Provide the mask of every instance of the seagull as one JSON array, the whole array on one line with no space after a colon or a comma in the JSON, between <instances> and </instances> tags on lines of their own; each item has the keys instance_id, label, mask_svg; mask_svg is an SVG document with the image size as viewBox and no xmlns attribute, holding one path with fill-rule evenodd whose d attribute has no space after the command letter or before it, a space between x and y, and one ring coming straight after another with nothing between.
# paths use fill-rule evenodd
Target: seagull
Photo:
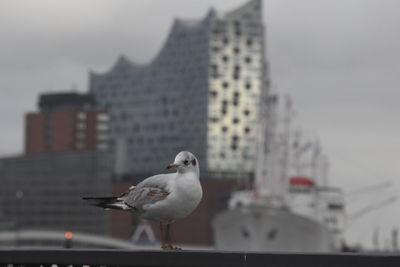
<instances>
[{"instance_id":1,"label":"seagull","mask_svg":"<svg viewBox=\"0 0 400 267\"><path fill-rule=\"evenodd\" d=\"M173 163L167 166L167 169L176 169L176 173L161 174L149 177L135 186L130 187L128 191L116 197L83 197L83 199L89 201L91 205L97 206L106 209L115 209L134 212L142 218L153 221L159 222L161 237L161 249L175 250L180 248L172 246L170 239L170 224L189 215L199 204L203 193L199 178L200 178L199 163L195 156L191 152L183 151L177 154Z\"/></svg>"}]
</instances>

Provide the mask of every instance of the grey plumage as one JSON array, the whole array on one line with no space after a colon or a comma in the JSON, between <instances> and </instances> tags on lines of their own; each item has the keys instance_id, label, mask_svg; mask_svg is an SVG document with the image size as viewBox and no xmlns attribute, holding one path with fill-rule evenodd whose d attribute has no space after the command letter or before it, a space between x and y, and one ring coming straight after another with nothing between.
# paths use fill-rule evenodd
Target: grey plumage
<instances>
[{"instance_id":1,"label":"grey plumage","mask_svg":"<svg viewBox=\"0 0 400 267\"><path fill-rule=\"evenodd\" d=\"M168 180L172 174L165 174L163 175L157 175L150 177L131 188L126 192L122 194L118 197L85 197L82 199L89 201L91 205L97 206L106 209L131 210L140 214L144 212L143 206L155 203L166 198L170 193L168 186Z\"/></svg>"},{"instance_id":2,"label":"grey plumage","mask_svg":"<svg viewBox=\"0 0 400 267\"><path fill-rule=\"evenodd\" d=\"M140 214L144 212L143 207L144 205L151 204L155 203L166 198L170 193L167 183L168 175L155 175L143 181L136 186L134 190L130 191L127 195L124 201L125 204L135 209L135 211L140 213Z\"/></svg>"}]
</instances>

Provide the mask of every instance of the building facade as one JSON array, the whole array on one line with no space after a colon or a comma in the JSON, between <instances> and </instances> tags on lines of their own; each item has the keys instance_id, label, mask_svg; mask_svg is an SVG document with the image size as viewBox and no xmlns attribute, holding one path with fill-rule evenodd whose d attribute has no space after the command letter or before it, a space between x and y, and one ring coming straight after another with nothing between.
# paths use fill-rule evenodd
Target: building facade
<instances>
[{"instance_id":1,"label":"building facade","mask_svg":"<svg viewBox=\"0 0 400 267\"><path fill-rule=\"evenodd\" d=\"M66 93L52 93L42 94L39 99L39 106L40 110L37 112L27 113L25 121L25 152L29 155L36 153L51 152L57 152L94 150L107 151L109 143L109 119L107 113L98 109L95 104L94 97L89 94L80 94L72 92Z\"/></svg>"},{"instance_id":2,"label":"building facade","mask_svg":"<svg viewBox=\"0 0 400 267\"><path fill-rule=\"evenodd\" d=\"M202 20L175 20L170 33L163 47L153 61L146 65L138 65L121 56L109 72L103 73L90 72L90 89L100 107L106 109L110 114L111 138L114 142L114 149L125 146L124 155L126 159L125 172L147 175L159 172L181 150L190 150L198 157L204 177L234 177L238 175L251 174L255 169L260 95L267 87L267 82L264 41L264 27L262 21L262 8L260 0L253 0L230 12L221 14L212 9Z\"/></svg>"},{"instance_id":3,"label":"building facade","mask_svg":"<svg viewBox=\"0 0 400 267\"><path fill-rule=\"evenodd\" d=\"M0 176L1 180L0 193L0 204L2 208L3 217L12 222L15 228L27 230L38 229L85 232L106 235L108 227L108 216L102 209L95 209L82 200L82 196L100 196L109 194L112 175L110 171L108 153L95 151L81 151L79 152L63 152L39 153L24 156L4 158L0 159Z\"/></svg>"},{"instance_id":4,"label":"building facade","mask_svg":"<svg viewBox=\"0 0 400 267\"><path fill-rule=\"evenodd\" d=\"M26 114L26 150L23 156L0 158L0 202L2 216L17 229L30 230L34 229L75 231L101 234L106 235L109 223L107 214L102 211L89 206L82 200L82 196L98 196L109 195L113 168L108 147L109 141L108 127L109 123L107 114L96 107L93 96L89 94L69 93L54 93L41 95L39 99L39 112Z\"/></svg>"}]
</instances>

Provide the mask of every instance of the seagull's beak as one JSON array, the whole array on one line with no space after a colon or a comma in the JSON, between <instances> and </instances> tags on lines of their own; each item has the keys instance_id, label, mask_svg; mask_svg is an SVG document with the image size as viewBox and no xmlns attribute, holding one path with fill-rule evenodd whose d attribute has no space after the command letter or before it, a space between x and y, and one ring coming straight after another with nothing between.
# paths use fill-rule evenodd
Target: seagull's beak
<instances>
[{"instance_id":1,"label":"seagull's beak","mask_svg":"<svg viewBox=\"0 0 400 267\"><path fill-rule=\"evenodd\" d=\"M168 164L167 169L176 168L174 169L178 168L178 165L174 163L173 163L169 165Z\"/></svg>"}]
</instances>

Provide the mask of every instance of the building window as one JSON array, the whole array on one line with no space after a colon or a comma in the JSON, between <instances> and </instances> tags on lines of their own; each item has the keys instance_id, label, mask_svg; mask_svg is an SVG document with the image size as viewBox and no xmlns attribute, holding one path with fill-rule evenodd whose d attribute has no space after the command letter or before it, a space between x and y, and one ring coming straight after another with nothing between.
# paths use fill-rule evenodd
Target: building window
<instances>
[{"instance_id":1,"label":"building window","mask_svg":"<svg viewBox=\"0 0 400 267\"><path fill-rule=\"evenodd\" d=\"M248 82L245 84L245 88L248 90L252 89L251 88L251 84L252 83Z\"/></svg>"},{"instance_id":2,"label":"building window","mask_svg":"<svg viewBox=\"0 0 400 267\"><path fill-rule=\"evenodd\" d=\"M168 100L166 96L163 96L161 99L161 103L164 105L166 105L168 102Z\"/></svg>"},{"instance_id":3,"label":"building window","mask_svg":"<svg viewBox=\"0 0 400 267\"><path fill-rule=\"evenodd\" d=\"M254 41L250 38L248 38L246 42L248 46L252 46L253 42Z\"/></svg>"},{"instance_id":4,"label":"building window","mask_svg":"<svg viewBox=\"0 0 400 267\"><path fill-rule=\"evenodd\" d=\"M234 95L233 101L233 105L236 106L239 104L239 99L240 93L239 92L235 92Z\"/></svg>"},{"instance_id":5,"label":"building window","mask_svg":"<svg viewBox=\"0 0 400 267\"><path fill-rule=\"evenodd\" d=\"M250 112L248 109L244 110L243 112L245 116L249 116Z\"/></svg>"},{"instance_id":6,"label":"building window","mask_svg":"<svg viewBox=\"0 0 400 267\"><path fill-rule=\"evenodd\" d=\"M249 57L245 57L245 61L248 65L249 64L251 63L251 58Z\"/></svg>"},{"instance_id":7,"label":"building window","mask_svg":"<svg viewBox=\"0 0 400 267\"><path fill-rule=\"evenodd\" d=\"M78 131L76 134L76 138L79 139L84 139L85 137L85 132L81 131Z\"/></svg>"},{"instance_id":8,"label":"building window","mask_svg":"<svg viewBox=\"0 0 400 267\"><path fill-rule=\"evenodd\" d=\"M177 109L173 109L172 111L172 115L176 117L177 116L179 115L179 110ZM157 126L159 125L155 125L155 129Z\"/></svg>"},{"instance_id":9,"label":"building window","mask_svg":"<svg viewBox=\"0 0 400 267\"><path fill-rule=\"evenodd\" d=\"M223 126L221 129L222 132L225 133L228 131L228 127L227 126Z\"/></svg>"},{"instance_id":10,"label":"building window","mask_svg":"<svg viewBox=\"0 0 400 267\"><path fill-rule=\"evenodd\" d=\"M228 56L224 55L222 58L224 62L228 62L228 58L229 60Z\"/></svg>"},{"instance_id":11,"label":"building window","mask_svg":"<svg viewBox=\"0 0 400 267\"><path fill-rule=\"evenodd\" d=\"M237 118L235 118L232 120L234 124L238 124L239 123L239 119Z\"/></svg>"},{"instance_id":12,"label":"building window","mask_svg":"<svg viewBox=\"0 0 400 267\"><path fill-rule=\"evenodd\" d=\"M228 88L229 84L228 82L223 82L222 86L224 87L222 88Z\"/></svg>"},{"instance_id":13,"label":"building window","mask_svg":"<svg viewBox=\"0 0 400 267\"><path fill-rule=\"evenodd\" d=\"M210 95L213 97L216 97L218 95L217 91L213 90L214 91L210 91Z\"/></svg>"},{"instance_id":14,"label":"building window","mask_svg":"<svg viewBox=\"0 0 400 267\"><path fill-rule=\"evenodd\" d=\"M123 113L120 113L120 120L124 122L127 120L128 120L129 115L125 112L121 112Z\"/></svg>"},{"instance_id":15,"label":"building window","mask_svg":"<svg viewBox=\"0 0 400 267\"><path fill-rule=\"evenodd\" d=\"M218 78L218 66L216 64L212 64L211 66L210 64L211 72L211 73L214 78Z\"/></svg>"},{"instance_id":16,"label":"building window","mask_svg":"<svg viewBox=\"0 0 400 267\"><path fill-rule=\"evenodd\" d=\"M106 142L102 142L97 144L97 149L101 151L104 151L108 149L108 144Z\"/></svg>"},{"instance_id":17,"label":"building window","mask_svg":"<svg viewBox=\"0 0 400 267\"><path fill-rule=\"evenodd\" d=\"M109 129L109 125L105 123L98 123L97 126L96 125L98 131L108 131Z\"/></svg>"},{"instance_id":18,"label":"building window","mask_svg":"<svg viewBox=\"0 0 400 267\"><path fill-rule=\"evenodd\" d=\"M239 137L237 136L232 136L232 141L231 146L232 150L236 150L238 147Z\"/></svg>"},{"instance_id":19,"label":"building window","mask_svg":"<svg viewBox=\"0 0 400 267\"><path fill-rule=\"evenodd\" d=\"M212 117L211 116L210 121L214 123L218 122L218 118L216 117Z\"/></svg>"},{"instance_id":20,"label":"building window","mask_svg":"<svg viewBox=\"0 0 400 267\"><path fill-rule=\"evenodd\" d=\"M97 134L97 140L108 140L109 139L109 135L108 134L100 133L102 134Z\"/></svg>"},{"instance_id":21,"label":"building window","mask_svg":"<svg viewBox=\"0 0 400 267\"><path fill-rule=\"evenodd\" d=\"M133 145L134 143L134 139L132 138L128 138L128 143L129 145Z\"/></svg>"},{"instance_id":22,"label":"building window","mask_svg":"<svg viewBox=\"0 0 400 267\"><path fill-rule=\"evenodd\" d=\"M107 113L98 113L97 115L97 119L98 121L102 121L106 122L104 121L109 121L109 117Z\"/></svg>"},{"instance_id":23,"label":"building window","mask_svg":"<svg viewBox=\"0 0 400 267\"><path fill-rule=\"evenodd\" d=\"M78 112L77 114L77 118L80 120L85 120L86 118L86 113L84 112Z\"/></svg>"},{"instance_id":24,"label":"building window","mask_svg":"<svg viewBox=\"0 0 400 267\"><path fill-rule=\"evenodd\" d=\"M140 130L140 125L138 124L134 124L132 130L134 132L139 132Z\"/></svg>"},{"instance_id":25,"label":"building window","mask_svg":"<svg viewBox=\"0 0 400 267\"><path fill-rule=\"evenodd\" d=\"M249 134L251 130L249 129L251 128L248 127L244 128L244 132L247 134Z\"/></svg>"},{"instance_id":26,"label":"building window","mask_svg":"<svg viewBox=\"0 0 400 267\"><path fill-rule=\"evenodd\" d=\"M80 123L76 123L78 124L76 125L78 130L82 130L86 129L86 123L82 122L78 122Z\"/></svg>"},{"instance_id":27,"label":"building window","mask_svg":"<svg viewBox=\"0 0 400 267\"><path fill-rule=\"evenodd\" d=\"M76 148L79 149L84 149L85 147L85 146L84 142L80 141L79 140L76 144Z\"/></svg>"},{"instance_id":28,"label":"building window","mask_svg":"<svg viewBox=\"0 0 400 267\"><path fill-rule=\"evenodd\" d=\"M233 50L235 54L239 54L240 53L240 49L237 47L236 46Z\"/></svg>"},{"instance_id":29,"label":"building window","mask_svg":"<svg viewBox=\"0 0 400 267\"><path fill-rule=\"evenodd\" d=\"M226 37L223 38L223 42L226 46L229 42L229 39Z\"/></svg>"},{"instance_id":30,"label":"building window","mask_svg":"<svg viewBox=\"0 0 400 267\"><path fill-rule=\"evenodd\" d=\"M227 107L228 101L224 100L222 102L222 107L221 112L224 116L227 112Z\"/></svg>"}]
</instances>

